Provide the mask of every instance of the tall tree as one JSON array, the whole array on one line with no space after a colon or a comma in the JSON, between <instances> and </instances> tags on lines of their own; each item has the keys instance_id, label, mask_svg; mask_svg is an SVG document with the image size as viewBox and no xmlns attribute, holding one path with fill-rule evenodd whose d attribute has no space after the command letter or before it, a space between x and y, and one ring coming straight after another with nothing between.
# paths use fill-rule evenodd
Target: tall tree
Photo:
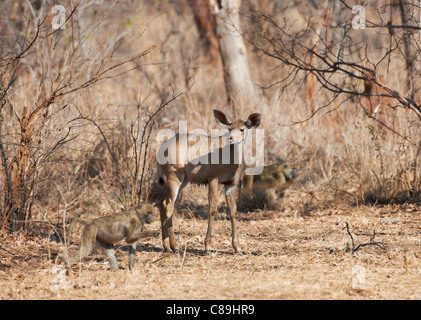
<instances>
[{"instance_id":1,"label":"tall tree","mask_svg":"<svg viewBox=\"0 0 421 320\"><path fill-rule=\"evenodd\" d=\"M246 106L252 109L258 104L258 92L252 81L249 68L247 51L241 31L239 10L241 5L242 0L211 0L212 5L216 19L215 22L215 31L219 45L219 50L222 60L224 71L224 77L228 103L233 108L234 117L238 107Z\"/></svg>"}]
</instances>

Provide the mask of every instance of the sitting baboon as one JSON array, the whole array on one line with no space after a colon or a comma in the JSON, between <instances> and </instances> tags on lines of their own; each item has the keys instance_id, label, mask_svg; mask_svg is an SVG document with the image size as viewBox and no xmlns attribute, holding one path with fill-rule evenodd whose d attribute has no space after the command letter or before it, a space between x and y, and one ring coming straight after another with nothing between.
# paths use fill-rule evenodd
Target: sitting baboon
<instances>
[{"instance_id":1,"label":"sitting baboon","mask_svg":"<svg viewBox=\"0 0 421 320\"><path fill-rule=\"evenodd\" d=\"M126 242L130 244L129 249L129 269L132 270L133 266L137 242L140 238L147 237L155 237L159 236L159 231L143 231L144 224L152 221L153 206L147 203L142 205L140 208L132 209L125 213L106 216L92 220L77 218L73 220L69 228L67 240L68 244L75 223L78 222L85 225L83 232L79 250L70 257L64 258L66 263L66 267L69 268L75 263L88 255L93 251L94 245L98 245L105 250L108 258L113 269L118 269L117 259L115 255L113 244L125 238Z\"/></svg>"},{"instance_id":2,"label":"sitting baboon","mask_svg":"<svg viewBox=\"0 0 421 320\"><path fill-rule=\"evenodd\" d=\"M295 164L291 162L286 162L269 165L264 167L263 172L259 175L243 175L243 192L252 195L254 186L263 189L268 189L273 188L279 200L283 197L285 190L290 186L297 181L298 173L297 173Z\"/></svg>"}]
</instances>

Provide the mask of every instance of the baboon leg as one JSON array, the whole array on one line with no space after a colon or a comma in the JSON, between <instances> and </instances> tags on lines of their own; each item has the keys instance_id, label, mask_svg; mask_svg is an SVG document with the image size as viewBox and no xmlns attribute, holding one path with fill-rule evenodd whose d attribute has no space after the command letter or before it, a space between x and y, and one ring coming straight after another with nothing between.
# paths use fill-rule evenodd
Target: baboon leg
<instances>
[{"instance_id":1,"label":"baboon leg","mask_svg":"<svg viewBox=\"0 0 421 320\"><path fill-rule=\"evenodd\" d=\"M225 188L226 200L231 218L232 232L232 244L234 249L237 253L240 251L238 239L237 228L237 217L236 219L237 211L237 204L236 202L238 193L238 189L237 185L233 184L235 185L226 185Z\"/></svg>"},{"instance_id":2,"label":"baboon leg","mask_svg":"<svg viewBox=\"0 0 421 320\"><path fill-rule=\"evenodd\" d=\"M111 268L117 270L119 269L116 256L115 255L115 249L113 248L107 248L109 249L105 249L107 257L108 257L111 265Z\"/></svg>"},{"instance_id":3,"label":"baboon leg","mask_svg":"<svg viewBox=\"0 0 421 320\"><path fill-rule=\"evenodd\" d=\"M126 242L129 244L131 244L142 238L147 237L155 237L159 236L159 231L142 231L137 233L136 233L126 237Z\"/></svg>"},{"instance_id":4,"label":"baboon leg","mask_svg":"<svg viewBox=\"0 0 421 320\"><path fill-rule=\"evenodd\" d=\"M173 251L176 252L176 240L173 229L172 218L175 202L177 198L179 191L186 185L183 181L185 176L182 176L180 180L175 174L169 176L167 180L167 184L166 191L164 198L159 207L160 211L161 224L162 230L162 237L164 249L165 251L169 252Z\"/></svg>"},{"instance_id":5,"label":"baboon leg","mask_svg":"<svg viewBox=\"0 0 421 320\"><path fill-rule=\"evenodd\" d=\"M110 262L111 268L117 270L119 269L117 259L115 253L114 245L106 243L98 239L97 238L97 243L104 249L108 258Z\"/></svg>"},{"instance_id":6,"label":"baboon leg","mask_svg":"<svg viewBox=\"0 0 421 320\"><path fill-rule=\"evenodd\" d=\"M155 237L159 236L159 232L157 231L143 231L136 233L126 237L126 241L130 244L129 249L129 262L128 260L129 265L129 269L132 270L133 268L135 258L135 254L137 245L137 240L141 238L148 237Z\"/></svg>"},{"instance_id":7,"label":"baboon leg","mask_svg":"<svg viewBox=\"0 0 421 320\"><path fill-rule=\"evenodd\" d=\"M95 243L95 239L97 231L97 226L93 224L89 224L91 225L86 226L83 232L80 246L79 250L74 253L68 260L68 265L66 260L66 264L67 268L69 268L74 264L90 254L93 250L93 244Z\"/></svg>"},{"instance_id":8,"label":"baboon leg","mask_svg":"<svg viewBox=\"0 0 421 320\"><path fill-rule=\"evenodd\" d=\"M134 243L129 246L129 261L128 259L129 270L133 270L134 261L135 259L135 255L136 251L137 243Z\"/></svg>"},{"instance_id":9,"label":"baboon leg","mask_svg":"<svg viewBox=\"0 0 421 320\"><path fill-rule=\"evenodd\" d=\"M206 236L205 241L205 248L206 254L210 254L211 247L212 233L213 224L214 218L216 214L218 205L218 181L215 179L209 182L209 192L208 196L209 206L209 214L208 227Z\"/></svg>"}]
</instances>

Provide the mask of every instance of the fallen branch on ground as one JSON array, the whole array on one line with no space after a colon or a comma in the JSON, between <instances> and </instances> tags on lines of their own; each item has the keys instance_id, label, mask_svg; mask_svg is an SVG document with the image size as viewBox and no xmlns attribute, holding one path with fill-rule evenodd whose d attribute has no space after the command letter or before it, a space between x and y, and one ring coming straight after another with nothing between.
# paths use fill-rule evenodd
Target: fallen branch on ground
<instances>
[{"instance_id":1,"label":"fallen branch on ground","mask_svg":"<svg viewBox=\"0 0 421 320\"><path fill-rule=\"evenodd\" d=\"M353 255L359 248L370 245L375 245L381 248L382 249L386 249L386 245L384 243L380 242L375 242L374 239L376 234L374 230L369 242L367 243L363 243L356 246L352 235L349 229L349 226L347 222L345 222L346 226L342 229L343 231L346 227L347 232L349 235L351 239L352 243L352 247L351 251ZM347 253L350 249L347 244L346 251Z\"/></svg>"}]
</instances>

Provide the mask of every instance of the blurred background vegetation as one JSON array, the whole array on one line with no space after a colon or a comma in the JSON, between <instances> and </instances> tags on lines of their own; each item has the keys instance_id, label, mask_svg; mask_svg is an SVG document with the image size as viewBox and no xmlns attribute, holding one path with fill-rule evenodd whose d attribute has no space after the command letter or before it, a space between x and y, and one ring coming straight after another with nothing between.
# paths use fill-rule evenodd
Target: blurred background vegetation
<instances>
[{"instance_id":1,"label":"blurred background vegetation","mask_svg":"<svg viewBox=\"0 0 421 320\"><path fill-rule=\"evenodd\" d=\"M107 214L130 207L153 197L157 129L178 129L178 121L187 121L189 128L215 128L212 110L216 108L244 119L251 111L262 113L262 127L265 131L265 160L268 165L281 159L295 161L300 172L300 182L294 187L298 197L291 205L309 209L344 203L354 205L374 205L420 201L420 87L421 6L419 1L382 0L365 2L366 29L352 29L352 22L356 15L351 9L358 1L287 1L247 0L239 1L175 0L149 1L79 0L62 2L65 12L52 11L57 2L46 0L5 0L0 3L0 217L3 229L13 231L28 228L27 221L61 221L84 212ZM253 95L236 91L229 84L226 55L231 53L218 26L218 21L234 28L244 42ZM239 17L239 24L219 15L231 3Z\"/></svg>"}]
</instances>

